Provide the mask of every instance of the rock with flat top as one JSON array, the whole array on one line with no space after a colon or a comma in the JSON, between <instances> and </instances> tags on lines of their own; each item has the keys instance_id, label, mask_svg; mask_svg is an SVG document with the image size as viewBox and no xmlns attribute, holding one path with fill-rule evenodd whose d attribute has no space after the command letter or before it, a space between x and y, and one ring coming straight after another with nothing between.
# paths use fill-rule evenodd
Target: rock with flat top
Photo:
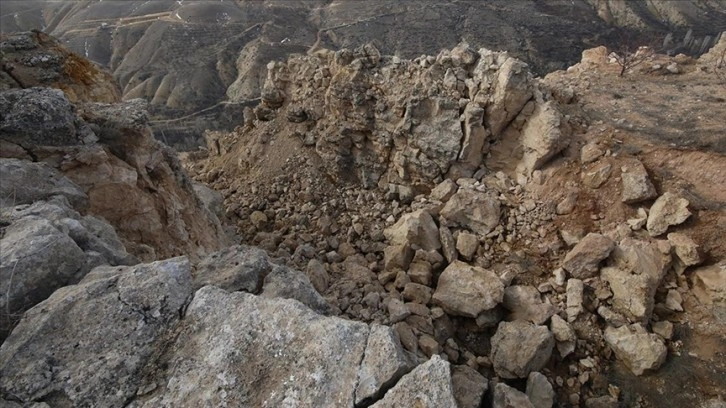
<instances>
[{"instance_id":1,"label":"rock with flat top","mask_svg":"<svg viewBox=\"0 0 726 408\"><path fill-rule=\"evenodd\" d=\"M503 300L504 290L504 285L496 274L489 270L467 264L456 260L446 268L439 278L438 285L433 296L433 302L439 305L449 314L475 318L482 312L493 308Z\"/></svg>"},{"instance_id":2,"label":"rock with flat top","mask_svg":"<svg viewBox=\"0 0 726 408\"><path fill-rule=\"evenodd\" d=\"M426 250L438 250L441 246L438 228L430 214L424 210L419 210L404 215L392 226L384 230L384 235L391 245L411 245Z\"/></svg>"},{"instance_id":3,"label":"rock with flat top","mask_svg":"<svg viewBox=\"0 0 726 408\"><path fill-rule=\"evenodd\" d=\"M657 236L665 233L670 226L679 225L689 218L691 214L688 209L689 201L670 192L666 192L656 200L650 209L646 227L651 236Z\"/></svg>"},{"instance_id":4,"label":"rock with flat top","mask_svg":"<svg viewBox=\"0 0 726 408\"><path fill-rule=\"evenodd\" d=\"M621 174L622 186L621 201L628 204L632 204L643 201L655 198L657 194L656 190L649 178L648 174L642 163L637 160L628 164Z\"/></svg>"}]
</instances>

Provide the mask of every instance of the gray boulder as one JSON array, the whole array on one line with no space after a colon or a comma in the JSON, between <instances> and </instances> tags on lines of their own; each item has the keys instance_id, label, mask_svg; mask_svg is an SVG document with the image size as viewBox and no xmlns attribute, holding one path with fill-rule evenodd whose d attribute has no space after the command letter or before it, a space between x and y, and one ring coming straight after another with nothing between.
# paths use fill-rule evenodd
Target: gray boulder
<instances>
[{"instance_id":1,"label":"gray boulder","mask_svg":"<svg viewBox=\"0 0 726 408\"><path fill-rule=\"evenodd\" d=\"M364 357L360 367L358 382L355 393L355 401L356 405L372 400L377 400L405 374L412 369L412 364L406 355L394 330L387 326L373 324L370 329Z\"/></svg>"},{"instance_id":2,"label":"gray boulder","mask_svg":"<svg viewBox=\"0 0 726 408\"><path fill-rule=\"evenodd\" d=\"M503 383L497 383L494 387L492 408L538 408L531 403L526 394L518 390Z\"/></svg>"},{"instance_id":3,"label":"gray boulder","mask_svg":"<svg viewBox=\"0 0 726 408\"><path fill-rule=\"evenodd\" d=\"M526 387L526 394L532 404L538 408L550 408L554 405L555 393L553 388L546 376L539 372L531 372L528 377Z\"/></svg>"},{"instance_id":4,"label":"gray boulder","mask_svg":"<svg viewBox=\"0 0 726 408\"><path fill-rule=\"evenodd\" d=\"M383 398L371 406L371 408L387 408L408 407L427 408L456 407L457 403L454 396L454 390L452 385L451 370L449 363L443 360L437 355L433 355L429 361L420 365L403 377L392 389L387 392ZM342 406L340 403L335 406Z\"/></svg>"},{"instance_id":5,"label":"gray boulder","mask_svg":"<svg viewBox=\"0 0 726 408\"><path fill-rule=\"evenodd\" d=\"M521 320L512 322L501 322L491 340L492 346L491 358L495 372L501 377L509 379L516 378L526 378L533 371L538 371L542 369L550 358L555 342L553 335L545 326L539 326Z\"/></svg>"},{"instance_id":6,"label":"gray boulder","mask_svg":"<svg viewBox=\"0 0 726 408\"><path fill-rule=\"evenodd\" d=\"M454 389L454 394L458 408L479 408L482 403L482 399L488 388L488 382L486 378L473 368L465 365L454 365L451 367L452 375L452 382Z\"/></svg>"},{"instance_id":7,"label":"gray boulder","mask_svg":"<svg viewBox=\"0 0 726 408\"><path fill-rule=\"evenodd\" d=\"M163 357L169 371L157 374L165 378L140 406L149 407L248 406L289 406L312 407L337 406L354 406L354 393L369 331L368 325L337 318L321 316L295 300L265 298L241 292L229 293L209 285L197 291L193 300L189 305L181 328L176 339Z\"/></svg>"},{"instance_id":8,"label":"gray boulder","mask_svg":"<svg viewBox=\"0 0 726 408\"><path fill-rule=\"evenodd\" d=\"M192 292L190 266L186 258L182 257L133 267L98 267L87 275L80 284L59 289L45 301L25 313L23 319L0 348L0 395L10 395L24 403L43 401L52 406L90 406L123 407L137 394L142 371L158 348L167 330L179 321L182 310Z\"/></svg>"},{"instance_id":9,"label":"gray boulder","mask_svg":"<svg viewBox=\"0 0 726 408\"><path fill-rule=\"evenodd\" d=\"M30 204L34 202L47 199L55 195L64 195L75 209L82 210L88 206L88 198L80 186L70 180L55 169L44 163L37 163L24 160L0 158L0 200L0 206L13 206L23 204Z\"/></svg>"},{"instance_id":10,"label":"gray boulder","mask_svg":"<svg viewBox=\"0 0 726 408\"><path fill-rule=\"evenodd\" d=\"M279 266L275 265L269 274L265 277L261 296L269 298L279 298L294 299L299 301L319 313L326 314L330 312L330 306L327 302L315 289L307 276L303 272L284 266Z\"/></svg>"}]
</instances>

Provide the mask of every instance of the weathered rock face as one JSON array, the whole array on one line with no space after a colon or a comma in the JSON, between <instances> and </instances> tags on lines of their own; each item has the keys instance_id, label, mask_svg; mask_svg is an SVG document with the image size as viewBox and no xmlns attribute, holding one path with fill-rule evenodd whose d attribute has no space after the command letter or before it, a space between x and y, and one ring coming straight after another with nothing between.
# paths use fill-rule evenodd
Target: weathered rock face
<instances>
[{"instance_id":1,"label":"weathered rock face","mask_svg":"<svg viewBox=\"0 0 726 408\"><path fill-rule=\"evenodd\" d=\"M504 292L504 285L496 274L486 269L469 265L459 261L455 261L446 268L439 278L438 285L433 296L433 301L438 304L450 314L471 317L477 317L480 313L493 308L503 300Z\"/></svg>"},{"instance_id":2,"label":"weathered rock face","mask_svg":"<svg viewBox=\"0 0 726 408\"><path fill-rule=\"evenodd\" d=\"M212 285L228 291L244 291L249 293L258 294L261 290L264 279L271 270L273 266L267 254L261 249L247 246L235 245L209 255L196 264L193 273L193 280L195 290L208 285Z\"/></svg>"},{"instance_id":3,"label":"weathered rock face","mask_svg":"<svg viewBox=\"0 0 726 408\"><path fill-rule=\"evenodd\" d=\"M538 326L524 321L500 322L495 334L492 338L492 352L491 357L494 369L501 378L525 378L533 371L538 371L544 367L551 355L555 342L554 337L545 326Z\"/></svg>"},{"instance_id":4,"label":"weathered rock face","mask_svg":"<svg viewBox=\"0 0 726 408\"><path fill-rule=\"evenodd\" d=\"M88 198L81 188L55 169L45 163L36 163L25 160L11 159L0 159L0 178L2 182L0 186L0 206L4 207L25 204L31 204L37 201L44 200L56 195L64 196L69 201L73 208L80 210L86 209L88 205Z\"/></svg>"},{"instance_id":5,"label":"weathered rock face","mask_svg":"<svg viewBox=\"0 0 726 408\"><path fill-rule=\"evenodd\" d=\"M604 333L604 339L613 350L616 356L636 375L641 375L647 370L651 370L656 369L665 362L667 351L666 347L660 337L651 333L647 333L644 327L638 324L629 326L625 325L618 328L608 327Z\"/></svg>"},{"instance_id":6,"label":"weathered rock face","mask_svg":"<svg viewBox=\"0 0 726 408\"><path fill-rule=\"evenodd\" d=\"M271 129L285 127L302 139L303 146L314 147L327 173L341 183L356 183L369 188L377 186L385 188L389 184L412 186L425 191L446 178L470 177L482 164L490 146L504 140L524 153L521 171L528 174L540 167L565 146L570 131L556 104L546 101L525 64L508 55L483 49L476 51L463 42L452 50L442 51L438 56L406 60L382 55L370 45L351 50L345 49L336 52L321 50L311 55L291 58L285 63L270 63L262 95L262 105L256 109L258 120L233 134L215 138L209 151L222 155L226 166L253 166L268 148L267 142L283 136ZM245 150L239 150L238 140L252 140ZM235 155L234 163L225 161L225 155ZM507 159L514 164L517 160L508 151Z\"/></svg>"},{"instance_id":7,"label":"weathered rock face","mask_svg":"<svg viewBox=\"0 0 726 408\"><path fill-rule=\"evenodd\" d=\"M118 407L125 406L136 394L140 384L142 370L160 345L168 328L179 321L182 309L192 293L189 262L183 257L132 267L99 267L86 276L80 284L59 289L48 299L27 312L21 322L0 348L0 394L11 395L22 402L44 401L53 406L97 406Z\"/></svg>"},{"instance_id":8,"label":"weathered rock face","mask_svg":"<svg viewBox=\"0 0 726 408\"><path fill-rule=\"evenodd\" d=\"M58 40L40 31L33 31L13 34L2 37L0 44L3 54L2 60L3 70L9 74L2 77L0 89L7 88L21 88L40 87L57 88L63 91L71 102L101 102L112 103L121 101L121 93L112 76L89 61L72 52L61 44Z\"/></svg>"},{"instance_id":9,"label":"weathered rock face","mask_svg":"<svg viewBox=\"0 0 726 408\"><path fill-rule=\"evenodd\" d=\"M199 289L187 310L183 326L175 342L162 359L169 362L165 381L149 397L143 398L138 405L151 407L178 406L183 401L182 406L226 405L247 406L353 406L355 386L357 382L360 362L366 347L369 329L365 324L320 316L295 300L267 299L240 292L228 293L213 287Z\"/></svg>"},{"instance_id":10,"label":"weathered rock face","mask_svg":"<svg viewBox=\"0 0 726 408\"><path fill-rule=\"evenodd\" d=\"M26 310L50 296L56 289L79 282L94 266L106 264L117 265L128 265L136 263L135 258L128 254L112 227L105 222L92 216L82 216L71 208L64 196L57 196L48 201L37 201L31 205L0 208L0 220L5 226L1 227L0 242L0 307L4 312L0 324L0 340L5 338L14 324Z\"/></svg>"},{"instance_id":11,"label":"weathered rock face","mask_svg":"<svg viewBox=\"0 0 726 408\"><path fill-rule=\"evenodd\" d=\"M719 264L699 268L693 272L694 293L702 303L712 305L710 304L722 305L726 304L726 265L723 261Z\"/></svg>"},{"instance_id":12,"label":"weathered rock face","mask_svg":"<svg viewBox=\"0 0 726 408\"><path fill-rule=\"evenodd\" d=\"M60 91L41 88L11 90L0 93L0 102L5 113L0 120L0 139L9 146L21 147L13 151L29 152L37 164L4 161L3 172L14 170L9 184L2 187L13 189L11 193L24 201L44 198L37 188L48 186L47 192L66 194L78 210L102 217L113 225L129 251L146 260L177 255L185 253L194 258L216 249L225 241L218 219L205 208L195 194L174 153L168 148L154 140L147 126L143 103L137 101L119 105L84 105L79 114ZM42 183L35 182L42 173L53 176ZM55 175L45 165L58 170L65 178ZM62 112L62 118L56 118L54 112ZM37 168L41 173L30 171Z\"/></svg>"}]
</instances>

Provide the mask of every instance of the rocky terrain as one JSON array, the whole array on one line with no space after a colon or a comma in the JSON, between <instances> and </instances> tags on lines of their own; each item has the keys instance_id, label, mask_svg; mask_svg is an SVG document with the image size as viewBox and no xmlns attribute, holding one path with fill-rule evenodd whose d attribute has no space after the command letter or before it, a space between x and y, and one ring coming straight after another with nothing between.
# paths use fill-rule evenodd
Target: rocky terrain
<instances>
[{"instance_id":1,"label":"rocky terrain","mask_svg":"<svg viewBox=\"0 0 726 408\"><path fill-rule=\"evenodd\" d=\"M285 61L290 54L312 52L318 49L355 48L369 42L375 43L382 53L408 59L435 54L465 39L476 49L483 46L493 50L505 50L529 64L531 70L540 75L575 64L584 49L603 44L612 47L648 43L674 54L700 55L712 45L719 32L726 30L726 9L720 0L644 1L588 0L508 1L459 0L455 1L427 1L376 0L374 5L349 0L265 1L132 0L76 1L4 0L0 20L3 33L36 29L57 37L72 50L109 69L119 83L124 99L143 98L150 102L151 124L158 138L179 148L197 147L204 129L229 130L240 123L239 108L256 102L264 82L268 61Z\"/></svg>"},{"instance_id":2,"label":"rocky terrain","mask_svg":"<svg viewBox=\"0 0 726 408\"><path fill-rule=\"evenodd\" d=\"M207 148L179 155L153 139L141 100L98 102L90 91L64 92L64 52L38 76L62 78L25 89L3 78L0 125L2 186L0 296L4 341L0 347L0 399L6 406L141 406L562 407L723 406L726 367L726 249L720 237L726 223L726 166L722 117L726 117L726 37L701 58L651 54L621 77L614 56L604 47L587 50L576 65L537 79L527 64L509 54L462 43L436 54L409 59L384 54L373 44L335 51L323 49L268 64L258 106L240 112L245 122L232 132L207 131ZM0 46L20 62L58 47L37 32L6 37Z\"/></svg>"}]
</instances>

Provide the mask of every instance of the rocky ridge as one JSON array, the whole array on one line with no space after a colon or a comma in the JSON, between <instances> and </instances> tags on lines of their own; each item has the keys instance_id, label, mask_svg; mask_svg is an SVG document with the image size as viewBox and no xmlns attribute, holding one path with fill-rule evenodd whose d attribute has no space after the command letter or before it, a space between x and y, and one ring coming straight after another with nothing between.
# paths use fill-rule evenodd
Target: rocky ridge
<instances>
[{"instance_id":1,"label":"rocky ridge","mask_svg":"<svg viewBox=\"0 0 726 408\"><path fill-rule=\"evenodd\" d=\"M2 245L12 246L31 225L42 236L71 240L79 247L77 267L48 270L61 278L60 288L27 312L0 348L0 396L7 405L209 406L514 406L659 406L658 395L631 388L634 383L649 389L675 366L689 363L703 378L689 383L692 391L666 399L692 404L718 404L724 366L718 343L722 329L724 249L703 234L715 231L724 212L699 187L675 188L649 165L652 158L619 148L599 130L610 125L590 117L581 102L590 101L575 76L588 64L594 75L614 75L606 59L593 62L587 52L580 67L536 81L524 65L508 55L460 45L435 57L395 62L370 46L292 59L283 66L273 62L259 109L246 111L247 125L230 134L209 133L209 151L185 155L183 161L193 176L222 192L224 216L237 225L238 240L261 247L233 246L215 253L194 240L181 250L191 256L140 264L124 251L137 243L121 223L95 221L84 212L97 179L83 184L52 164L31 163L41 150L18 130L3 135L15 157L2 163L22 187L49 184L48 188L15 188L31 207L3 204L25 224L4 223ZM128 124L144 115L132 104L122 116L115 105L69 105L67 126L46 132L61 150L69 143L97 144L150 179L160 180L146 156L146 132ZM196 205L219 203L213 191L196 188L206 196L198 199L183 172L168 158L174 178ZM709 358L683 334L690 330L717 343ZM63 94L34 89L29 101L55 96L53 105L64 106ZM381 83L373 80L398 64L404 67L396 75ZM642 140L625 132L620 142L633 147ZM17 115L8 115L9 129L21 129ZM19 99L12 90L4 93L11 108ZM158 190L158 198L167 200L174 186ZM713 74L694 61L695 74ZM40 183L27 181L40 172L46 174ZM339 76L327 78L322 67ZM2 259L3 268L18 261Z\"/></svg>"}]
</instances>

